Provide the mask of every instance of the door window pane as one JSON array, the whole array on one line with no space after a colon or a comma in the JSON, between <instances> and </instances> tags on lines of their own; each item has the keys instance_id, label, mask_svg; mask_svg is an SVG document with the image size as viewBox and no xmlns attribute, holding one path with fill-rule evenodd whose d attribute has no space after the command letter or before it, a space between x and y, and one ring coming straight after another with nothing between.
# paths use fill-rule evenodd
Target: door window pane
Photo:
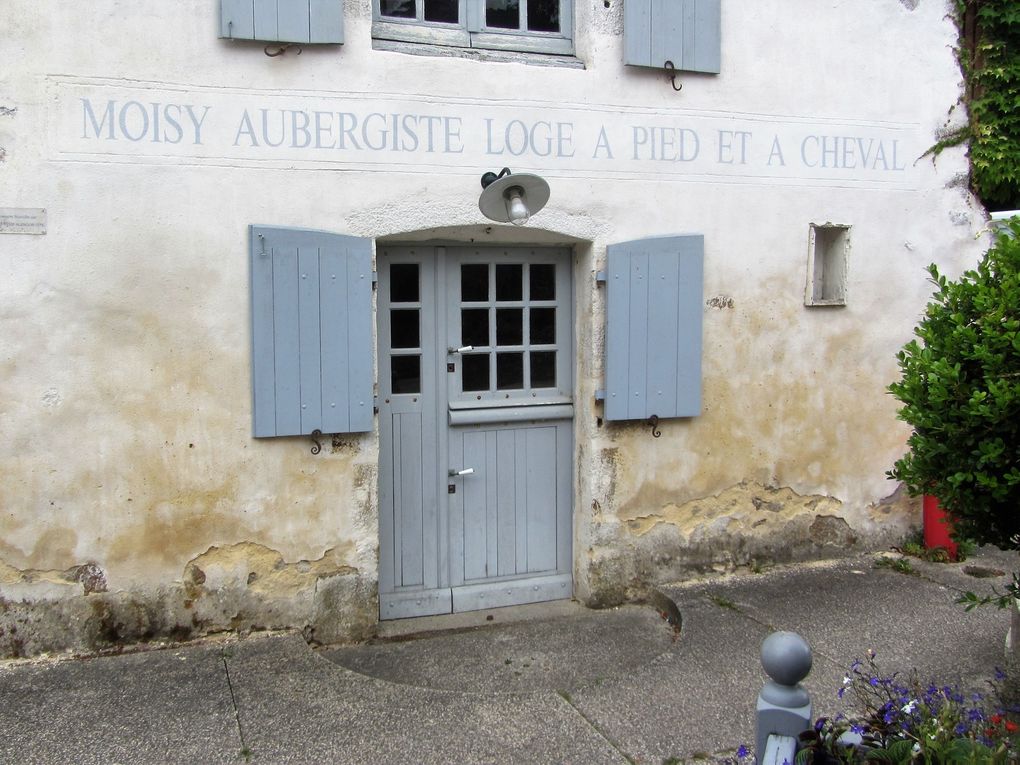
<instances>
[{"instance_id":1,"label":"door window pane","mask_svg":"<svg viewBox=\"0 0 1020 765\"><path fill-rule=\"evenodd\" d=\"M470 354L462 356L462 387L464 391L488 391L490 386L489 381L489 354Z\"/></svg>"},{"instance_id":2,"label":"door window pane","mask_svg":"<svg viewBox=\"0 0 1020 765\"><path fill-rule=\"evenodd\" d=\"M553 264L536 264L529 267L529 295L531 300L555 300L555 268Z\"/></svg>"},{"instance_id":3,"label":"door window pane","mask_svg":"<svg viewBox=\"0 0 1020 765\"><path fill-rule=\"evenodd\" d=\"M489 313L488 309L461 309L461 345L480 346L489 346Z\"/></svg>"},{"instance_id":4,"label":"door window pane","mask_svg":"<svg viewBox=\"0 0 1020 765\"><path fill-rule=\"evenodd\" d=\"M549 351L543 351L530 353L531 377L530 384L532 388L538 388L555 387L556 383L555 374L555 361L556 353Z\"/></svg>"},{"instance_id":5,"label":"door window pane","mask_svg":"<svg viewBox=\"0 0 1020 765\"><path fill-rule=\"evenodd\" d=\"M517 389L523 388L523 353L516 352L512 353L497 353L496 366L496 386L498 390Z\"/></svg>"},{"instance_id":6,"label":"door window pane","mask_svg":"<svg viewBox=\"0 0 1020 765\"><path fill-rule=\"evenodd\" d=\"M521 345L523 341L523 309L514 308L510 309L496 309L496 344L502 346L513 345Z\"/></svg>"},{"instance_id":7,"label":"door window pane","mask_svg":"<svg viewBox=\"0 0 1020 765\"><path fill-rule=\"evenodd\" d=\"M559 19L559 8L560 0L528 0L527 11L527 29L531 31L552 32L559 32L560 28Z\"/></svg>"},{"instance_id":8,"label":"door window pane","mask_svg":"<svg viewBox=\"0 0 1020 765\"><path fill-rule=\"evenodd\" d=\"M488 264L462 264L461 269L461 298L462 302L487 301L489 293L488 274Z\"/></svg>"},{"instance_id":9,"label":"door window pane","mask_svg":"<svg viewBox=\"0 0 1020 765\"><path fill-rule=\"evenodd\" d=\"M519 0L486 0L486 25L490 27L513 29L519 29Z\"/></svg>"},{"instance_id":10,"label":"door window pane","mask_svg":"<svg viewBox=\"0 0 1020 765\"><path fill-rule=\"evenodd\" d=\"M523 299L523 267L519 264L498 264L496 268L496 301L519 301Z\"/></svg>"},{"instance_id":11,"label":"door window pane","mask_svg":"<svg viewBox=\"0 0 1020 765\"><path fill-rule=\"evenodd\" d=\"M380 0L380 5L381 15L386 16L400 18L416 18L416 5L415 0Z\"/></svg>"},{"instance_id":12,"label":"door window pane","mask_svg":"<svg viewBox=\"0 0 1020 765\"><path fill-rule=\"evenodd\" d=\"M395 263L390 265L390 299L391 303L412 302L418 302L420 294L419 287L419 265L415 263Z\"/></svg>"},{"instance_id":13,"label":"door window pane","mask_svg":"<svg viewBox=\"0 0 1020 765\"><path fill-rule=\"evenodd\" d=\"M424 17L426 21L453 23L458 23L459 19L458 14L459 0L424 0L425 4L424 9Z\"/></svg>"},{"instance_id":14,"label":"door window pane","mask_svg":"<svg viewBox=\"0 0 1020 765\"><path fill-rule=\"evenodd\" d=\"M555 324L555 308L532 308L530 311L530 344L554 344L556 341Z\"/></svg>"},{"instance_id":15,"label":"door window pane","mask_svg":"<svg viewBox=\"0 0 1020 765\"><path fill-rule=\"evenodd\" d=\"M391 393L398 394L421 393L420 357L416 355L391 357Z\"/></svg>"},{"instance_id":16,"label":"door window pane","mask_svg":"<svg viewBox=\"0 0 1020 765\"><path fill-rule=\"evenodd\" d=\"M391 312L391 348L418 348L420 343L419 318L419 311L415 309L395 309Z\"/></svg>"}]
</instances>

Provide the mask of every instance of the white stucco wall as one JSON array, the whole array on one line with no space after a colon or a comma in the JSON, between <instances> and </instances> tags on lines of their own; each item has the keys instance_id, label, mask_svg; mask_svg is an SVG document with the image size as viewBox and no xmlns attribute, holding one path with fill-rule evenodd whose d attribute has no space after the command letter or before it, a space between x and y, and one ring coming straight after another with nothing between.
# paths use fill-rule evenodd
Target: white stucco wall
<instances>
[{"instance_id":1,"label":"white stucco wall","mask_svg":"<svg viewBox=\"0 0 1020 765\"><path fill-rule=\"evenodd\" d=\"M575 573L578 594L607 602L696 565L778 556L805 540L804 552L900 532L910 518L884 474L904 448L906 433L884 388L896 376L895 351L908 337L930 290L922 268L931 261L953 274L976 260L984 216L966 190L964 150L920 159L945 124L961 90L948 1L876 0L865 12L856 0L723 0L722 74L680 76L684 90L675 93L662 73L622 66L622 0L575 0L576 52L583 69L373 51L368 0L345 2L346 43L268 58L260 45L219 40L215 0L61 3L10 1L0 53L0 208L46 208L46 234L0 234L0 593L39 634L42 607L67 609L69 630L7 652L74 643L73 633L111 622L124 638L159 632L219 597L187 627L320 625L322 635L363 634L377 574L377 440L374 434L354 435L313 458L307 439L251 439L247 226L252 223L316 228L376 238L440 227L451 238L575 243L577 318ZM664 422L659 440L642 424L600 424L604 295L593 281L609 243L682 231L705 234L704 413L690 420ZM255 146L242 120L262 110L434 114L457 120L453 150L380 151ZM489 225L477 210L478 177L503 165L544 175L553 189L550 203L523 232ZM852 226L846 307L804 308L809 224L827 222ZM514 119L570 125L559 156L498 155L500 128ZM650 125L698 134L698 157L688 162L653 161L645 138ZM868 147L870 167L819 168L821 136L848 137L853 165ZM112 618L80 596L85 563L103 577ZM361 614L357 628L327 630L344 607ZM102 121L112 100L115 117L131 101L124 124ZM847 528L811 525L827 515L845 519ZM155 102L163 132L140 114ZM613 154L598 149L603 125ZM193 105L200 138L182 105Z\"/></svg>"}]
</instances>

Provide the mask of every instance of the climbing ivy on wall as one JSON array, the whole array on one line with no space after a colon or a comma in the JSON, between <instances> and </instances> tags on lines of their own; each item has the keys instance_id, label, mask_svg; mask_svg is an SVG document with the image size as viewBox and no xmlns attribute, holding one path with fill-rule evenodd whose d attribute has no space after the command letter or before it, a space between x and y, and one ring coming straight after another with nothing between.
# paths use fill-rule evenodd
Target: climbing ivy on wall
<instances>
[{"instance_id":1,"label":"climbing ivy on wall","mask_svg":"<svg viewBox=\"0 0 1020 765\"><path fill-rule=\"evenodd\" d=\"M946 146L968 142L971 167L971 188L989 210L1020 209L1020 0L956 0L961 35L960 58L966 81L965 102L969 112L969 124L940 143L935 152Z\"/></svg>"}]
</instances>

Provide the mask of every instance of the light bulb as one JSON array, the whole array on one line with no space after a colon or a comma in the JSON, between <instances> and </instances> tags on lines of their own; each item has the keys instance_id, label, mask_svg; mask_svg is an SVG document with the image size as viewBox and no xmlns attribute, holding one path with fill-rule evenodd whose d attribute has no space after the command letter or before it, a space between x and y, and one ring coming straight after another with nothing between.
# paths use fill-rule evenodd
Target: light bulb
<instances>
[{"instance_id":1,"label":"light bulb","mask_svg":"<svg viewBox=\"0 0 1020 765\"><path fill-rule=\"evenodd\" d=\"M506 192L506 206L507 214L511 223L518 226L526 224L530 217L530 212L523 198L523 190L519 187L513 187Z\"/></svg>"}]
</instances>

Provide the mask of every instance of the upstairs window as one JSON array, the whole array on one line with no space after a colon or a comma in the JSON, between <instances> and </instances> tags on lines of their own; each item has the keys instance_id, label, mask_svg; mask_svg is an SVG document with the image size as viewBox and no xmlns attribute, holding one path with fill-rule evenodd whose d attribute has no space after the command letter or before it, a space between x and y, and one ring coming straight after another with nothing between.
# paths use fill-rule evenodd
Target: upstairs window
<instances>
[{"instance_id":1,"label":"upstairs window","mask_svg":"<svg viewBox=\"0 0 1020 765\"><path fill-rule=\"evenodd\" d=\"M573 53L572 32L572 0L374 0L373 37L377 39L458 47L568 55Z\"/></svg>"}]
</instances>

